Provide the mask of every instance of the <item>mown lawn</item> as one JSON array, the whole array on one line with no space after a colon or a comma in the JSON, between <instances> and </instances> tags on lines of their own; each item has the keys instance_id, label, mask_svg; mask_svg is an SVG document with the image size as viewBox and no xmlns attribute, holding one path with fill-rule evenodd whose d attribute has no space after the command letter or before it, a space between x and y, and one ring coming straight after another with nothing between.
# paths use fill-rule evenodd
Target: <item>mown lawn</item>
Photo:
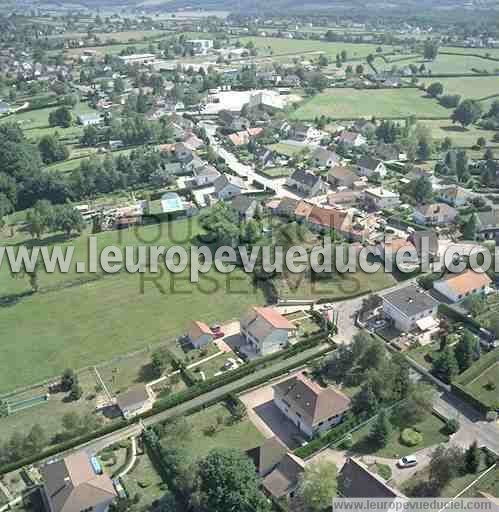
<instances>
[{"instance_id":1,"label":"mown lawn","mask_svg":"<svg viewBox=\"0 0 499 512\"><path fill-rule=\"evenodd\" d=\"M325 115L333 118L348 119L378 117L397 117L404 118L410 115L414 115L421 118L430 117L450 117L450 111L444 108L435 100L426 96L424 92L411 88L403 89L361 90L346 88L338 88L336 89L328 89L321 93L304 101L290 116L294 119L312 120L318 116Z\"/></svg>"},{"instance_id":2,"label":"mown lawn","mask_svg":"<svg viewBox=\"0 0 499 512\"><path fill-rule=\"evenodd\" d=\"M425 419L410 427L419 431L423 437L422 443L416 446L410 447L403 445L400 441L400 434L401 430L395 424L386 447L378 448L371 443L369 436L372 427L372 423L365 426L352 435L353 441L352 453L376 455L380 457L397 458L411 454L423 448L448 442L448 436L440 432L444 426L443 421L433 414L428 413Z\"/></svg>"},{"instance_id":3,"label":"mown lawn","mask_svg":"<svg viewBox=\"0 0 499 512\"><path fill-rule=\"evenodd\" d=\"M130 472L122 480L125 487L131 499L137 494L141 497L138 506L138 510L149 510L152 503L163 496L167 490L147 454L139 455L136 463Z\"/></svg>"},{"instance_id":4,"label":"mown lawn","mask_svg":"<svg viewBox=\"0 0 499 512\"><path fill-rule=\"evenodd\" d=\"M190 283L189 267L181 274L172 274L167 271L154 275L122 272L115 274L76 274L74 260L88 262L86 235L73 242L76 251L69 274L40 272L40 292L30 295L27 279L12 279L6 265L0 270L0 282L3 294L0 310L0 338L2 342L2 359L9 362L0 374L0 393L57 375L66 367L79 368L105 361L115 356L161 342L174 342L174 338L184 332L190 320L195 318L209 324L237 318L251 305L263 303L262 292L253 288L250 277L238 270L229 274L221 274L214 270L200 276L199 283ZM99 248L109 245L119 246L158 245L188 245L197 227L186 220L172 223L119 232L105 232L97 236ZM66 246L72 243L57 239L45 242L49 245L59 242Z\"/></svg>"},{"instance_id":5,"label":"mown lawn","mask_svg":"<svg viewBox=\"0 0 499 512\"><path fill-rule=\"evenodd\" d=\"M470 389L475 396L485 403L492 404L495 402L499 406L499 362L496 363L483 372L479 377L467 384L466 387Z\"/></svg>"},{"instance_id":6,"label":"mown lawn","mask_svg":"<svg viewBox=\"0 0 499 512\"><path fill-rule=\"evenodd\" d=\"M263 435L258 431L248 418L234 424L230 424L231 415L224 405L220 404L187 417L187 420L192 429L188 439L185 445L189 456L194 460L204 457L212 450L216 448L230 448L245 451L260 445L264 439ZM217 418L220 423L216 432L212 434L208 434L206 429L217 424Z\"/></svg>"},{"instance_id":7,"label":"mown lawn","mask_svg":"<svg viewBox=\"0 0 499 512\"><path fill-rule=\"evenodd\" d=\"M272 144L267 146L269 149L285 156L292 157L304 149L304 147L300 147L299 145L295 145L283 143Z\"/></svg>"}]
</instances>

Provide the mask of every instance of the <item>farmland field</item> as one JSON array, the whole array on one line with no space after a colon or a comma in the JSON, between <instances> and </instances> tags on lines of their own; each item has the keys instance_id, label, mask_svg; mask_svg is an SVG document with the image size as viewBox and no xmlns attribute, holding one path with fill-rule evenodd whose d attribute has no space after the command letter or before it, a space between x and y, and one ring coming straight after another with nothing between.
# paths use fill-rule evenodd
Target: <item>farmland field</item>
<instances>
[{"instance_id":1,"label":"farmland field","mask_svg":"<svg viewBox=\"0 0 499 512\"><path fill-rule=\"evenodd\" d=\"M237 318L250 305L264 302L261 292L253 288L247 275L238 271L223 275L214 270L200 276L199 283L190 283L188 270L179 274L172 274L166 271L158 275L121 273L115 274L76 274L74 264L69 273L39 273L40 291L31 296L27 281L21 278L12 279L5 264L1 270L0 279L3 295L0 310L0 337L2 341L2 358L11 362L2 372L0 379L0 393L57 375L66 367L79 368L105 361L112 357L153 344L170 340L183 332L191 319L195 318L210 323ZM109 245L121 246L154 245L188 245L192 236L199 230L196 223L177 221L167 225L151 226L124 232L108 232L97 235L99 248ZM86 235L74 241L75 249L73 260L88 262ZM50 245L63 242L56 236L49 239Z\"/></svg>"},{"instance_id":2,"label":"farmland field","mask_svg":"<svg viewBox=\"0 0 499 512\"><path fill-rule=\"evenodd\" d=\"M420 123L431 128L433 138L436 140L442 140L446 137L449 137L452 141L454 146L461 147L471 147L476 144L477 139L480 137L484 137L489 144L494 145L498 144L492 141L495 133L494 131L481 129L475 126L470 126L464 130L459 124L454 124L449 120L425 120Z\"/></svg>"},{"instance_id":3,"label":"farmland field","mask_svg":"<svg viewBox=\"0 0 499 512\"><path fill-rule=\"evenodd\" d=\"M420 118L429 117L450 117L450 111L442 107L434 100L425 96L425 94L417 89L369 90L361 90L345 88L329 89L303 102L290 116L294 119L312 120L318 116L325 115L333 118L348 119L378 117L395 117L404 118L410 115L415 115Z\"/></svg>"},{"instance_id":4,"label":"farmland field","mask_svg":"<svg viewBox=\"0 0 499 512\"><path fill-rule=\"evenodd\" d=\"M102 40L102 41L115 40L121 43L127 43L130 41L141 41L145 38L154 38L162 35L166 32L157 30L150 30L146 31L142 30L128 30L130 31L114 32L101 32L93 33L92 35ZM87 33L77 32L64 32L64 39L76 39L80 38L84 39L89 36Z\"/></svg>"},{"instance_id":5,"label":"farmland field","mask_svg":"<svg viewBox=\"0 0 499 512\"><path fill-rule=\"evenodd\" d=\"M440 82L444 88L444 94L459 94L462 98L481 99L495 94L499 95L499 76L495 77L473 77L439 78L432 79L431 77L423 79L421 79L421 82L426 84L426 86L434 82Z\"/></svg>"},{"instance_id":6,"label":"farmland field","mask_svg":"<svg viewBox=\"0 0 499 512\"><path fill-rule=\"evenodd\" d=\"M401 61L393 64L382 64L380 60L376 60L375 66L379 70L383 70L388 71L395 65L400 68L413 64L420 66L424 64L427 71L431 70L432 75L441 74L453 74L455 75L472 73L476 70L490 72L494 72L499 69L499 61L494 61L477 57L470 55L447 55L439 53L437 57L434 61L425 61L422 56L413 59Z\"/></svg>"},{"instance_id":7,"label":"farmland field","mask_svg":"<svg viewBox=\"0 0 499 512\"><path fill-rule=\"evenodd\" d=\"M392 274L386 273L381 268L378 272L369 274L359 271L353 274L337 275L329 279L320 279L316 282L312 282L307 278L300 274L293 276L284 276L275 282L280 297L287 299L295 298L306 299L329 298L336 300L343 299L363 293L374 292L394 285L396 282Z\"/></svg>"},{"instance_id":8,"label":"farmland field","mask_svg":"<svg viewBox=\"0 0 499 512\"><path fill-rule=\"evenodd\" d=\"M347 53L348 59L355 58L359 59L367 56L367 55L376 51L377 45L371 44L361 44L307 40L300 40L279 38L259 37L243 37L238 39L244 47L251 40L260 51L260 55L270 54L271 51L274 54L294 53L298 54L312 52L322 52L330 57L334 57L344 49ZM387 46L386 49L391 48Z\"/></svg>"},{"instance_id":9,"label":"farmland field","mask_svg":"<svg viewBox=\"0 0 499 512\"><path fill-rule=\"evenodd\" d=\"M72 108L73 118L73 125L68 128L52 127L49 124L49 117L50 113L59 107L50 107L29 111L24 111L2 118L0 123L17 122L24 132L26 137L31 141L35 141L43 136L57 132L61 138L70 138L79 137L83 132L83 127L76 124L76 115L86 113L97 112L85 104L81 103Z\"/></svg>"}]
</instances>

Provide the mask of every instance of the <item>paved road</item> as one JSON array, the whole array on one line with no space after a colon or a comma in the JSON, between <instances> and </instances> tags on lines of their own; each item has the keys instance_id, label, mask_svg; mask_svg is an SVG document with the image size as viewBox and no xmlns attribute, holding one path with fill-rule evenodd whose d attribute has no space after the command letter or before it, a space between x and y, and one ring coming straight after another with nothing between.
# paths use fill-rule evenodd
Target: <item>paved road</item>
<instances>
[{"instance_id":1,"label":"paved road","mask_svg":"<svg viewBox=\"0 0 499 512\"><path fill-rule=\"evenodd\" d=\"M243 178L247 178L249 184L258 183L267 189L273 190L278 197L289 197L297 199L301 199L298 195L287 189L285 186L287 178L286 177L273 179L267 178L255 172L254 168L248 165L241 163L234 154L226 150L217 142L212 134L207 130L211 146L217 155L224 160L228 167L238 175Z\"/></svg>"},{"instance_id":2,"label":"paved road","mask_svg":"<svg viewBox=\"0 0 499 512\"><path fill-rule=\"evenodd\" d=\"M472 442L476 440L480 446L485 446L499 455L499 422L487 422L482 420L480 414L472 408L450 393L444 393L435 400L434 409L440 414L449 419L456 418L460 424L460 430L452 436L452 442L464 447L468 447Z\"/></svg>"}]
</instances>

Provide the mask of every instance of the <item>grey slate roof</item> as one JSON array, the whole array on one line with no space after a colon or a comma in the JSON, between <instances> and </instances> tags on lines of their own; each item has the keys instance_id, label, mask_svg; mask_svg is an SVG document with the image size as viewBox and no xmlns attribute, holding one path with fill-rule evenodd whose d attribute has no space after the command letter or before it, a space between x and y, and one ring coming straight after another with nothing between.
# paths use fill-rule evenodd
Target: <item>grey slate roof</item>
<instances>
[{"instance_id":1,"label":"grey slate roof","mask_svg":"<svg viewBox=\"0 0 499 512\"><path fill-rule=\"evenodd\" d=\"M418 286L411 284L407 286L396 290L383 296L383 300L386 301L394 306L404 314L409 317L422 313L438 305L438 302L432 297L423 291Z\"/></svg>"},{"instance_id":2,"label":"grey slate roof","mask_svg":"<svg viewBox=\"0 0 499 512\"><path fill-rule=\"evenodd\" d=\"M245 214L248 210L256 201L252 198L246 195L239 195L234 198L231 202L231 207L240 213Z\"/></svg>"},{"instance_id":3,"label":"grey slate roof","mask_svg":"<svg viewBox=\"0 0 499 512\"><path fill-rule=\"evenodd\" d=\"M286 446L275 436L264 441L263 444L245 452L255 465L257 471L262 478L269 473L280 463L287 452Z\"/></svg>"},{"instance_id":4,"label":"grey slate roof","mask_svg":"<svg viewBox=\"0 0 499 512\"><path fill-rule=\"evenodd\" d=\"M302 184L306 186L311 187L315 186L318 181L320 181L320 177L301 169L298 169L291 175L291 179Z\"/></svg>"},{"instance_id":5,"label":"grey slate roof","mask_svg":"<svg viewBox=\"0 0 499 512\"><path fill-rule=\"evenodd\" d=\"M122 411L134 405L146 402L150 398L145 385L141 384L132 388L126 392L120 394L117 399L117 403L119 407Z\"/></svg>"},{"instance_id":6,"label":"grey slate roof","mask_svg":"<svg viewBox=\"0 0 499 512\"><path fill-rule=\"evenodd\" d=\"M380 477L372 472L363 464L349 457L341 470L340 475L342 491L343 496L347 498L376 498L395 499L400 498L405 499L405 496L397 490L391 487Z\"/></svg>"},{"instance_id":7,"label":"grey slate roof","mask_svg":"<svg viewBox=\"0 0 499 512\"><path fill-rule=\"evenodd\" d=\"M358 164L360 167L369 169L373 171L375 170L382 161L368 155L363 157L359 160Z\"/></svg>"}]
</instances>

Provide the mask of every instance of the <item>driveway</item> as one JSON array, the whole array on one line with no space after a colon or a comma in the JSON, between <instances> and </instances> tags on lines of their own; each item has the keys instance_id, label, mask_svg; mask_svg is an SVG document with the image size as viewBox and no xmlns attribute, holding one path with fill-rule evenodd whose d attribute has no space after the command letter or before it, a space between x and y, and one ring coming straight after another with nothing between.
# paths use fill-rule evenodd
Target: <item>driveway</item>
<instances>
[{"instance_id":1,"label":"driveway","mask_svg":"<svg viewBox=\"0 0 499 512\"><path fill-rule=\"evenodd\" d=\"M247 407L248 417L259 431L267 438L276 437L280 440L290 449L296 449L299 445L296 439L301 437L299 429L274 405L272 385L287 379L298 373L298 371L274 381L271 385L254 390L239 397Z\"/></svg>"}]
</instances>

